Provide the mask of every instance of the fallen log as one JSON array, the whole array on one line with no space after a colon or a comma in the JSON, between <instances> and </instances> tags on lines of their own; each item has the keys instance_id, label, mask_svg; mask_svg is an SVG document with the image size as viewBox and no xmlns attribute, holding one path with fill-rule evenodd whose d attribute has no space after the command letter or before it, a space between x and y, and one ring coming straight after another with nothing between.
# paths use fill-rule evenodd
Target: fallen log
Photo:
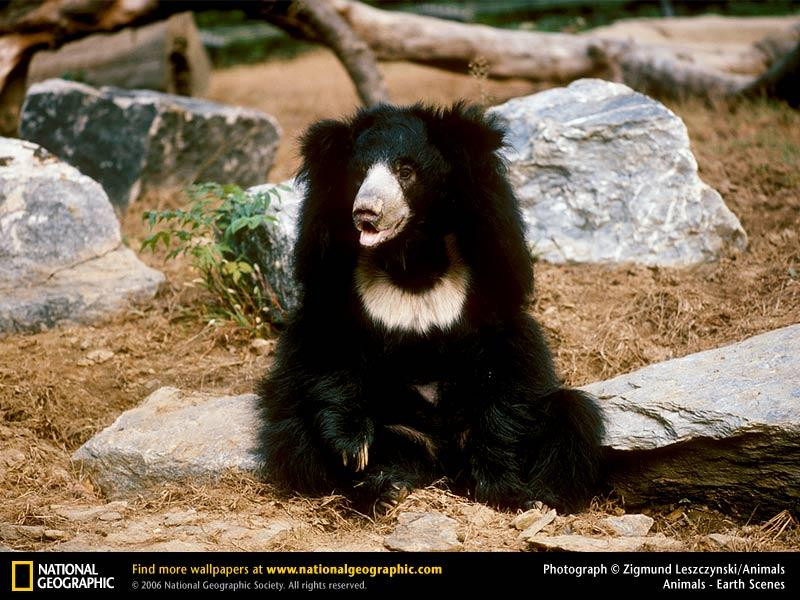
<instances>
[{"instance_id":1,"label":"fallen log","mask_svg":"<svg viewBox=\"0 0 800 600\"><path fill-rule=\"evenodd\" d=\"M800 28L793 27L777 41L767 41L757 49L763 54L792 48L784 58L777 58L770 71L757 77L723 71L697 62L675 47L588 35L506 30L374 8L353 0L308 0L289 2L262 0L236 5L250 17L268 20L299 36L328 45L337 55L350 75L362 101L368 105L388 100L388 93L374 59L405 60L468 73L471 64L482 63L489 77L517 77L540 81L565 82L592 76L623 82L641 92L677 97L692 96L737 98L757 94L774 96L798 105ZM150 0L112 0L99 4L94 0L10 0L0 11L0 134L14 134L31 55L42 48L56 48L69 41L95 33L160 20L186 7L182 4ZM223 0L208 0L203 8L225 10L231 6Z\"/></svg>"},{"instance_id":2,"label":"fallen log","mask_svg":"<svg viewBox=\"0 0 800 600\"><path fill-rule=\"evenodd\" d=\"M534 80L563 82L585 77L600 76L620 81L642 92L671 97L735 97L756 92L776 95L796 105L796 81L800 80L800 71L791 57L800 45L800 28L790 28L784 37L794 41L789 47L784 39L782 48L791 47L787 60L778 60L767 82L756 83L759 78L724 71L695 62L678 48L610 37L498 29L483 25L465 24L401 12L392 12L374 8L353 0L332 0L335 7L357 35L367 42L380 60L403 60L466 72L478 58L486 65L489 77L505 78L516 77Z\"/></svg>"},{"instance_id":3,"label":"fallen log","mask_svg":"<svg viewBox=\"0 0 800 600\"><path fill-rule=\"evenodd\" d=\"M13 0L4 5L0 11L0 135L15 135L19 118L19 113L24 97L28 70L32 56L39 50L59 47L66 42L98 32L111 31L136 23L140 20L156 20L163 17L154 16L158 6L157 0L111 0L99 3L94 0L72 0L68 2L56 0Z\"/></svg>"},{"instance_id":4,"label":"fallen log","mask_svg":"<svg viewBox=\"0 0 800 600\"><path fill-rule=\"evenodd\" d=\"M110 32L125 27L147 24L186 10L186 3L160 2L156 0L110 0L100 3L95 0L12 0L0 8L0 135L15 135L31 58L39 50L60 48L63 44L100 32ZM367 105L388 101L389 95L371 50L333 9L327 0L304 0L300 2L280 2L262 0L237 4L235 8L243 10L248 17L272 21L293 32L327 45L333 50L348 72L362 101ZM193 78L186 79L186 73L191 71L183 61L189 54L170 52L170 67L177 73L174 84L176 92L196 86ZM202 5L205 10L230 10L233 6L226 0L209 0ZM198 73L198 88L202 86L202 76Z\"/></svg>"},{"instance_id":5,"label":"fallen log","mask_svg":"<svg viewBox=\"0 0 800 600\"><path fill-rule=\"evenodd\" d=\"M26 85L56 77L75 79L96 87L107 85L129 89L147 89L189 96L199 95L205 92L209 84L211 66L191 12L184 12L172 16L166 20L140 27L130 27L114 33L99 33L67 44L57 50L46 50L35 53L29 68Z\"/></svg>"}]
</instances>

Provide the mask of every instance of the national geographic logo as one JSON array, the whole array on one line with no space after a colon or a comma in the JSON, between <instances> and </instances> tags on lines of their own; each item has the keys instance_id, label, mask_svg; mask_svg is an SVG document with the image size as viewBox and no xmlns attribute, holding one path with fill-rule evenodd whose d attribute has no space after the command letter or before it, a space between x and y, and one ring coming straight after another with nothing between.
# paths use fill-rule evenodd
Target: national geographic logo
<instances>
[{"instance_id":1,"label":"national geographic logo","mask_svg":"<svg viewBox=\"0 0 800 600\"><path fill-rule=\"evenodd\" d=\"M33 581L34 577L33 572L33 561L12 561L11 566L12 571L11 580L11 590L15 592L29 591L33 591Z\"/></svg>"},{"instance_id":2,"label":"national geographic logo","mask_svg":"<svg viewBox=\"0 0 800 600\"><path fill-rule=\"evenodd\" d=\"M115 589L114 577L101 576L95 563L61 563L25 561L11 561L11 591L18 592L41 590L60 590Z\"/></svg>"}]
</instances>

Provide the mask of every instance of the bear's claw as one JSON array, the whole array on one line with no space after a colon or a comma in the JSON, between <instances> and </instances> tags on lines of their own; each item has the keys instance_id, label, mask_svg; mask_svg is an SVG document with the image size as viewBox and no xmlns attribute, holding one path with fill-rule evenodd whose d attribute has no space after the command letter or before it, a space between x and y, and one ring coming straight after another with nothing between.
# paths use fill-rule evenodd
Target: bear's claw
<instances>
[{"instance_id":1,"label":"bear's claw","mask_svg":"<svg viewBox=\"0 0 800 600\"><path fill-rule=\"evenodd\" d=\"M384 515L392 511L411 493L407 486L394 483L390 483L390 488L383 493L377 504L377 506Z\"/></svg>"},{"instance_id":2,"label":"bear's claw","mask_svg":"<svg viewBox=\"0 0 800 600\"><path fill-rule=\"evenodd\" d=\"M369 444L365 442L357 452L353 458L355 462L354 467L356 472L362 471L368 466L368 456ZM342 459L344 466L349 466L351 461L346 451L342 451Z\"/></svg>"}]
</instances>

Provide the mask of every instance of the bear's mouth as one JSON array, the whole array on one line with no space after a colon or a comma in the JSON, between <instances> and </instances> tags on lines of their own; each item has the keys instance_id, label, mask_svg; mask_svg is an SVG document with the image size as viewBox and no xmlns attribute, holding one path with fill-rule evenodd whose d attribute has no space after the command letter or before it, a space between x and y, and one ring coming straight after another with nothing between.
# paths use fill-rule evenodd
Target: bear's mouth
<instances>
[{"instance_id":1,"label":"bear's mouth","mask_svg":"<svg viewBox=\"0 0 800 600\"><path fill-rule=\"evenodd\" d=\"M359 242L361 246L370 248L375 247L395 237L405 226L407 219L405 216L389 227L380 228L372 221L365 219L356 219L355 224L356 229L360 232Z\"/></svg>"}]
</instances>

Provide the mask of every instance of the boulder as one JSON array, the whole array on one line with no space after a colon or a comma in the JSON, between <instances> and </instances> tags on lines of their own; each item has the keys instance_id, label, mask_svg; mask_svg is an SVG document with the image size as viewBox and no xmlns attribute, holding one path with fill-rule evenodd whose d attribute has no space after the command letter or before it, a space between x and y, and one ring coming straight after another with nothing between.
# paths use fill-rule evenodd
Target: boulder
<instances>
[{"instance_id":1,"label":"boulder","mask_svg":"<svg viewBox=\"0 0 800 600\"><path fill-rule=\"evenodd\" d=\"M488 111L499 117L508 127L504 156L508 163L510 178L521 205L533 254L550 262L624 263L635 262L649 265L680 266L714 260L729 249L744 249L748 239L737 218L726 206L718 193L700 180L685 125L675 114L658 102L621 84L586 78L569 85L509 101Z\"/></svg>"},{"instance_id":2,"label":"boulder","mask_svg":"<svg viewBox=\"0 0 800 600\"><path fill-rule=\"evenodd\" d=\"M800 501L800 383L800 324L747 339L741 343L653 365L626 375L583 387L598 397L606 417L609 485L616 487L629 506L675 503L684 499L729 509L735 513L771 516L784 509L794 509ZM255 454L258 418L255 395L215 397L203 394L185 394L173 388L161 388L81 447L72 457L91 473L94 481L110 496L134 494L159 481L215 477L228 468L258 474L261 467ZM619 535L641 537L653 522L647 516L640 515L608 520L607 525ZM548 510L524 514L515 525L529 527Z\"/></svg>"},{"instance_id":3,"label":"boulder","mask_svg":"<svg viewBox=\"0 0 800 600\"><path fill-rule=\"evenodd\" d=\"M116 208L122 210L148 190L182 188L193 182L210 181L250 186L264 181L275 157L281 130L274 118L255 110L218 104L210 101L145 90L126 90L110 87L95 88L73 81L50 79L30 86L22 109L19 137L38 143L100 183Z\"/></svg>"},{"instance_id":4,"label":"boulder","mask_svg":"<svg viewBox=\"0 0 800 600\"><path fill-rule=\"evenodd\" d=\"M195 393L185 394L174 388L164 387L149 395L139 406L124 413L111 425L85 443L73 455L73 461L89 473L94 483L110 498L134 495L154 484L170 481L214 479L230 469L258 473L260 466L255 450L258 432L258 421L256 417L256 397L252 395L215 397L207 394Z\"/></svg>"},{"instance_id":5,"label":"boulder","mask_svg":"<svg viewBox=\"0 0 800 600\"><path fill-rule=\"evenodd\" d=\"M298 290L293 277L292 253L297 234L296 226L303 197L303 188L291 179L279 184L264 184L252 187L247 190L248 194L264 194L273 190L277 192L278 198L273 194L270 206L275 221L261 227L254 232L248 234L249 258L261 267L267 279L275 292L282 307L290 311L297 303ZM269 318L274 322L282 322L282 315L270 314Z\"/></svg>"},{"instance_id":6,"label":"boulder","mask_svg":"<svg viewBox=\"0 0 800 600\"><path fill-rule=\"evenodd\" d=\"M800 326L794 325L753 337L739 343L648 366L637 371L581 388L598 397L605 413L611 480L630 506L676 502L683 499L727 507L736 512L771 516L784 509L796 510L800 500Z\"/></svg>"},{"instance_id":7,"label":"boulder","mask_svg":"<svg viewBox=\"0 0 800 600\"><path fill-rule=\"evenodd\" d=\"M99 184L35 144L18 140L0 138L0 332L34 331L63 322L93 322L124 307L132 301L151 298L164 278L162 274L142 264L131 250L122 245L119 223L105 193Z\"/></svg>"}]
</instances>

